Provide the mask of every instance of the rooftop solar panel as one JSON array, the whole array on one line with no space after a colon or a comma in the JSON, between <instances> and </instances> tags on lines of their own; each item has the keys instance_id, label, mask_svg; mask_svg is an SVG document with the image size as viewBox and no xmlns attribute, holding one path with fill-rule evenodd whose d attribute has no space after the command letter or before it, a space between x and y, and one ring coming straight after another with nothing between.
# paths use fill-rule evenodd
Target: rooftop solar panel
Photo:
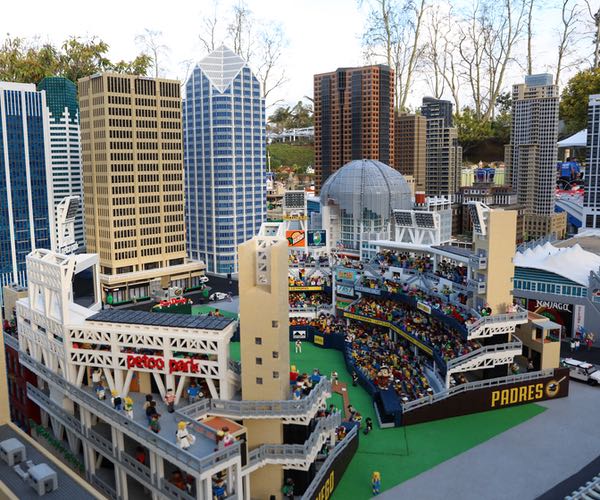
<instances>
[{"instance_id":1,"label":"rooftop solar panel","mask_svg":"<svg viewBox=\"0 0 600 500\"><path fill-rule=\"evenodd\" d=\"M222 330L234 321L229 318L219 318L204 316L188 316L170 313L156 313L140 311L116 310L112 309L102 311L88 318L87 321L95 321L111 323L138 324L153 326L178 327L215 330Z\"/></svg>"}]
</instances>

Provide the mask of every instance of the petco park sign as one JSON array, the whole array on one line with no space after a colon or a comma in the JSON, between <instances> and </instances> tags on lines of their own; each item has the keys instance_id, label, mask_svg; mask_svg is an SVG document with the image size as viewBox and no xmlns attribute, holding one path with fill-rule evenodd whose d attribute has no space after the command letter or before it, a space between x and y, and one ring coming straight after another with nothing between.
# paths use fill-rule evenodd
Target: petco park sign
<instances>
[{"instance_id":1,"label":"petco park sign","mask_svg":"<svg viewBox=\"0 0 600 500\"><path fill-rule=\"evenodd\" d=\"M160 371L165 370L165 362L164 358L144 355L127 355L127 369L136 368ZM170 374L175 372L188 373L199 373L200 369L198 361L190 359L170 359L168 363L168 373Z\"/></svg>"}]
</instances>

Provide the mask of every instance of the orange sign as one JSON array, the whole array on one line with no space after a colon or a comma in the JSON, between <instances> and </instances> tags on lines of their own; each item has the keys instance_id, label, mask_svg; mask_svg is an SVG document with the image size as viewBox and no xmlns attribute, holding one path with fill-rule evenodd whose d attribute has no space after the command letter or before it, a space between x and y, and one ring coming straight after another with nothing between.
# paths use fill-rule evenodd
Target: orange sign
<instances>
[{"instance_id":1,"label":"orange sign","mask_svg":"<svg viewBox=\"0 0 600 500\"><path fill-rule=\"evenodd\" d=\"M305 231L301 230L286 230L286 238L288 241L288 247L306 247L306 240Z\"/></svg>"}]
</instances>

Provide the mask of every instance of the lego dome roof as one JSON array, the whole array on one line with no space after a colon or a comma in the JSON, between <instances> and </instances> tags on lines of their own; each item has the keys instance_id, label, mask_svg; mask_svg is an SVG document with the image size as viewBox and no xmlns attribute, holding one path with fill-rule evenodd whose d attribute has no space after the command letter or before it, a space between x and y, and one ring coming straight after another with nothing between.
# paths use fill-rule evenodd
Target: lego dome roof
<instances>
[{"instance_id":1,"label":"lego dome roof","mask_svg":"<svg viewBox=\"0 0 600 500\"><path fill-rule=\"evenodd\" d=\"M332 202L339 205L341 209L358 216L366 209L384 217L389 217L393 209L412 209L412 195L410 187L403 176L399 172L379 161L373 160L355 160L348 163L331 175L322 186L320 193L320 201L323 206Z\"/></svg>"}]
</instances>

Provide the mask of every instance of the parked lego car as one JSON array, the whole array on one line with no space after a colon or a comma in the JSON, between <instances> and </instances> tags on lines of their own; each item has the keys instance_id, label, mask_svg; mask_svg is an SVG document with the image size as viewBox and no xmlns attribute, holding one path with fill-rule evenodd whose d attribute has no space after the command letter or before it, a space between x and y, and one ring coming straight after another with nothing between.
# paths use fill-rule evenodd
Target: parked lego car
<instances>
[{"instance_id":1,"label":"parked lego car","mask_svg":"<svg viewBox=\"0 0 600 500\"><path fill-rule=\"evenodd\" d=\"M570 370L570 378L583 381L591 385L596 385L600 384L600 371L592 364L569 358L561 360L562 365Z\"/></svg>"},{"instance_id":2,"label":"parked lego car","mask_svg":"<svg viewBox=\"0 0 600 500\"><path fill-rule=\"evenodd\" d=\"M210 295L209 300L212 301L218 301L227 299L230 296L226 293L220 292L214 292L214 293Z\"/></svg>"}]
</instances>

